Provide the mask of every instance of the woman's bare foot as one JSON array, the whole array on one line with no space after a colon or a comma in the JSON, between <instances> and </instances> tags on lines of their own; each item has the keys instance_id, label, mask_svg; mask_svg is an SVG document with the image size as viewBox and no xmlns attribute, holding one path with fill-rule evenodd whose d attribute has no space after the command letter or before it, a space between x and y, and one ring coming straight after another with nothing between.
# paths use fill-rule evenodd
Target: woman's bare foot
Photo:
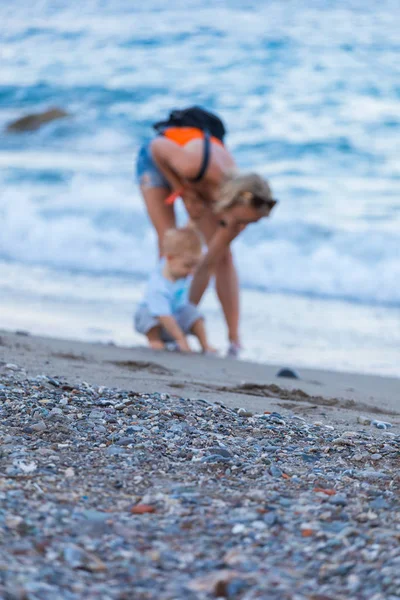
<instances>
[{"instance_id":1,"label":"woman's bare foot","mask_svg":"<svg viewBox=\"0 0 400 600\"><path fill-rule=\"evenodd\" d=\"M239 358L240 350L241 352L241 346L239 342L231 341L227 352L227 357L234 358Z\"/></svg>"}]
</instances>

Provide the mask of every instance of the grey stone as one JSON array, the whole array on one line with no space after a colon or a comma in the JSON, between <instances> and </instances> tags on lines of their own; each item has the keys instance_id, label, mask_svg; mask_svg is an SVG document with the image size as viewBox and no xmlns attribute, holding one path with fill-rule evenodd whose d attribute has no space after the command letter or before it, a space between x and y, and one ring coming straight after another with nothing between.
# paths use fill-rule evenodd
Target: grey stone
<instances>
[{"instance_id":1,"label":"grey stone","mask_svg":"<svg viewBox=\"0 0 400 600\"><path fill-rule=\"evenodd\" d=\"M114 456L126 454L126 450L125 449L115 445L111 445L105 449L105 453L110 456Z\"/></svg>"},{"instance_id":2,"label":"grey stone","mask_svg":"<svg viewBox=\"0 0 400 600\"><path fill-rule=\"evenodd\" d=\"M232 454L225 448L223 448L218 446L214 446L210 448L209 449L210 453L213 454L217 454L227 458L231 458L232 456Z\"/></svg>"},{"instance_id":3,"label":"grey stone","mask_svg":"<svg viewBox=\"0 0 400 600\"><path fill-rule=\"evenodd\" d=\"M330 497L329 502L334 505L341 506L345 506L348 504L347 499L343 494L337 494L335 495Z\"/></svg>"},{"instance_id":4,"label":"grey stone","mask_svg":"<svg viewBox=\"0 0 400 600\"><path fill-rule=\"evenodd\" d=\"M391 479L390 475L382 471L380 471L373 469L365 469L356 472L356 476L360 478L369 480L374 481L383 480L387 480Z\"/></svg>"},{"instance_id":5,"label":"grey stone","mask_svg":"<svg viewBox=\"0 0 400 600\"><path fill-rule=\"evenodd\" d=\"M363 425L370 425L372 421L371 419L365 416L359 415L357 418L357 422Z\"/></svg>"},{"instance_id":6,"label":"grey stone","mask_svg":"<svg viewBox=\"0 0 400 600\"><path fill-rule=\"evenodd\" d=\"M371 509L390 509L390 505L381 495L370 502L369 505Z\"/></svg>"},{"instance_id":7,"label":"grey stone","mask_svg":"<svg viewBox=\"0 0 400 600\"><path fill-rule=\"evenodd\" d=\"M377 420L373 420L372 423L376 428L381 429L387 429L392 427L393 426L391 423Z\"/></svg>"},{"instance_id":8,"label":"grey stone","mask_svg":"<svg viewBox=\"0 0 400 600\"><path fill-rule=\"evenodd\" d=\"M376 461L382 459L382 455L378 453L375 453L370 455L370 459Z\"/></svg>"},{"instance_id":9,"label":"grey stone","mask_svg":"<svg viewBox=\"0 0 400 600\"><path fill-rule=\"evenodd\" d=\"M238 415L242 417L251 417L253 416L253 412L244 408L239 408L237 412Z\"/></svg>"},{"instance_id":10,"label":"grey stone","mask_svg":"<svg viewBox=\"0 0 400 600\"><path fill-rule=\"evenodd\" d=\"M116 443L114 444L121 446L125 446L130 445L135 443L135 441L133 437L122 437L114 442Z\"/></svg>"},{"instance_id":11,"label":"grey stone","mask_svg":"<svg viewBox=\"0 0 400 600\"><path fill-rule=\"evenodd\" d=\"M34 431L38 432L42 432L46 430L47 428L47 427L44 421L40 421L31 425L31 429Z\"/></svg>"},{"instance_id":12,"label":"grey stone","mask_svg":"<svg viewBox=\"0 0 400 600\"><path fill-rule=\"evenodd\" d=\"M223 456L220 454L211 454L213 455L206 456L201 459L202 464L203 463L229 463L231 460L231 458Z\"/></svg>"},{"instance_id":13,"label":"grey stone","mask_svg":"<svg viewBox=\"0 0 400 600\"><path fill-rule=\"evenodd\" d=\"M283 473L282 470L274 465L272 465L269 470L270 474L274 477L282 477Z\"/></svg>"}]
</instances>

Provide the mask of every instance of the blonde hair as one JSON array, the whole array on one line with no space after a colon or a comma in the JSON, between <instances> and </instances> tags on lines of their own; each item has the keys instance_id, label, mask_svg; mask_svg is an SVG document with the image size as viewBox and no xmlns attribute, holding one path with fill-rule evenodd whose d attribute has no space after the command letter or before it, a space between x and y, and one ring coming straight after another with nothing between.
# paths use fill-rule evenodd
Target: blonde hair
<instances>
[{"instance_id":1,"label":"blonde hair","mask_svg":"<svg viewBox=\"0 0 400 600\"><path fill-rule=\"evenodd\" d=\"M255 173L240 174L236 172L232 172L226 176L226 178L221 187L220 191L219 198L215 205L215 211L220 212L231 208L236 205L252 206L258 210L261 215L268 215L270 211L276 203L272 195L271 189L267 180Z\"/></svg>"},{"instance_id":2,"label":"blonde hair","mask_svg":"<svg viewBox=\"0 0 400 600\"><path fill-rule=\"evenodd\" d=\"M166 231L163 240L163 254L166 256L179 256L187 253L198 254L202 254L202 239L199 233L193 227L184 227L182 228L173 228Z\"/></svg>"}]
</instances>

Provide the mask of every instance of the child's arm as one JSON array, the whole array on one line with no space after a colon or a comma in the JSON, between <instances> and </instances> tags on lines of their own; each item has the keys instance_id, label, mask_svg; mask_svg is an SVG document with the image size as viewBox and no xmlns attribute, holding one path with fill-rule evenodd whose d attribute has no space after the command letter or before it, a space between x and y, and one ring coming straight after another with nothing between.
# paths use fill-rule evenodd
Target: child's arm
<instances>
[{"instance_id":1,"label":"child's arm","mask_svg":"<svg viewBox=\"0 0 400 600\"><path fill-rule=\"evenodd\" d=\"M186 352L191 352L191 350L184 333L176 321L174 317L170 315L160 316L158 318L162 327L166 330L177 343L181 351Z\"/></svg>"}]
</instances>

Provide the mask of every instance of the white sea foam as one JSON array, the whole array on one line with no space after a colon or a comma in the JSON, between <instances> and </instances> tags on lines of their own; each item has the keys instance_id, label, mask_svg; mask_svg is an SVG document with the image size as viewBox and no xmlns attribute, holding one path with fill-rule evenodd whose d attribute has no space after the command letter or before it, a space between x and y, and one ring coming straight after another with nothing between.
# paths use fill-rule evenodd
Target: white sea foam
<instances>
[{"instance_id":1,"label":"white sea foam","mask_svg":"<svg viewBox=\"0 0 400 600\"><path fill-rule=\"evenodd\" d=\"M129 188L123 180L97 182L79 175L67 188L54 197L47 193L46 186L38 186L35 198L29 198L29 185L14 193L8 192L1 213L4 226L0 242L0 255L14 261L35 265L48 265L55 268L96 273L115 272L145 275L155 262L155 236L145 217L139 196L133 201ZM353 299L365 302L400 303L400 262L398 256L398 236L372 229L348 232L311 224L308 220L288 218L288 210L285 218L281 217L252 227L234 243L234 250L243 285L263 288L267 290Z\"/></svg>"},{"instance_id":2,"label":"white sea foam","mask_svg":"<svg viewBox=\"0 0 400 600\"><path fill-rule=\"evenodd\" d=\"M185 3L153 1L133 8L120 0L83 3L79 10L67 1L31 3L16 0L11 8L4 2L0 7L3 38L0 77L0 126L25 113L57 104L72 112L72 118L48 125L35 134L0 138L0 213L2 221L0 257L25 265L41 265L74 272L146 274L155 259L155 240L134 179L134 158L143 140L151 135L150 124L174 106L201 102L219 111L228 123L228 142L241 168L256 170L269 177L280 204L271 220L248 229L233 246L243 285L270 290L375 303L399 304L400 188L398 152L399 102L395 55L398 32L392 14L398 9L395 0L384 0L377 11L352 4L325 7L316 2L300 8L296 0L248 3L189 0Z\"/></svg>"}]
</instances>

